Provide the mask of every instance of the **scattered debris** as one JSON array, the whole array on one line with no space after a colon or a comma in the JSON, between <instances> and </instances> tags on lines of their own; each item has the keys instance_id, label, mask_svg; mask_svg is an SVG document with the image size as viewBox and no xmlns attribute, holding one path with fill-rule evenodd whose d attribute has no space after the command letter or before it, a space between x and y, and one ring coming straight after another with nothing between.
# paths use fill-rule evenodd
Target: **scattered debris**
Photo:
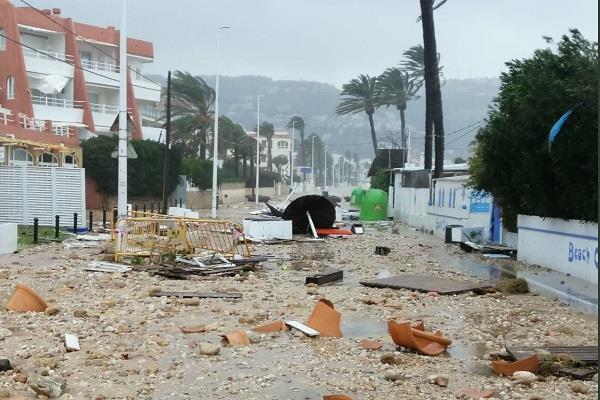
<instances>
[{"instance_id":1,"label":"scattered debris","mask_svg":"<svg viewBox=\"0 0 600 400\"><path fill-rule=\"evenodd\" d=\"M244 233L248 240L254 241L259 240L271 240L275 239L284 240L292 240L292 221L288 220L282 220L281 218L267 217L261 217L244 218L243 225Z\"/></svg>"},{"instance_id":2,"label":"scattered debris","mask_svg":"<svg viewBox=\"0 0 600 400\"><path fill-rule=\"evenodd\" d=\"M447 387L449 382L449 377L445 375L436 375L429 377L430 379L429 378L430 383L433 383L441 387Z\"/></svg>"},{"instance_id":3,"label":"scattered debris","mask_svg":"<svg viewBox=\"0 0 600 400\"><path fill-rule=\"evenodd\" d=\"M453 342L445 337L439 332L434 333L426 332L422 322L416 326L411 326L410 321L405 321L397 322L391 319L388 323L388 329L394 343L400 346L414 350L429 356L435 356L441 354Z\"/></svg>"},{"instance_id":4,"label":"scattered debris","mask_svg":"<svg viewBox=\"0 0 600 400\"><path fill-rule=\"evenodd\" d=\"M237 331L224 335L223 336L227 343L232 346L245 345L250 345L250 340L247 334L243 331Z\"/></svg>"},{"instance_id":5,"label":"scattered debris","mask_svg":"<svg viewBox=\"0 0 600 400\"><path fill-rule=\"evenodd\" d=\"M337 228L317 228L316 232L318 236L348 236L353 234L354 233L350 230Z\"/></svg>"},{"instance_id":6,"label":"scattered debris","mask_svg":"<svg viewBox=\"0 0 600 400\"><path fill-rule=\"evenodd\" d=\"M51 316L58 314L60 312L60 308L57 306L48 306L44 311L46 315Z\"/></svg>"},{"instance_id":7,"label":"scattered debris","mask_svg":"<svg viewBox=\"0 0 600 400\"><path fill-rule=\"evenodd\" d=\"M243 297L241 293L233 292L178 292L160 291L152 293L152 296L157 297L164 297L189 298L233 298L235 299Z\"/></svg>"},{"instance_id":8,"label":"scattered debris","mask_svg":"<svg viewBox=\"0 0 600 400\"><path fill-rule=\"evenodd\" d=\"M560 358L552 361L576 360L586 365L598 365L598 346L550 346L528 347L513 347L506 347L506 350L513 359L518 360L529 357L533 354L537 353L540 358L540 369L542 370L544 362L543 357L539 353L550 354ZM563 364L563 368L567 366Z\"/></svg>"},{"instance_id":9,"label":"scattered debris","mask_svg":"<svg viewBox=\"0 0 600 400\"><path fill-rule=\"evenodd\" d=\"M461 393L463 396L472 399L477 400L483 398L489 398L494 396L496 391L492 390L486 390L480 391L475 389L469 388L464 388Z\"/></svg>"},{"instance_id":10,"label":"scattered debris","mask_svg":"<svg viewBox=\"0 0 600 400\"><path fill-rule=\"evenodd\" d=\"M506 279L501 279L497 285L496 284L496 289L501 292L505 293L514 294L525 294L529 292L528 284L526 280L522 278L508 278Z\"/></svg>"},{"instance_id":11,"label":"scattered debris","mask_svg":"<svg viewBox=\"0 0 600 400\"><path fill-rule=\"evenodd\" d=\"M422 292L436 292L441 295L449 295L472 291L480 291L491 287L491 285L474 283L465 281L459 281L443 278L435 278L431 276L421 276L409 274L398 275L376 280L358 282L362 285L370 287L415 290Z\"/></svg>"},{"instance_id":12,"label":"scattered debris","mask_svg":"<svg viewBox=\"0 0 600 400\"><path fill-rule=\"evenodd\" d=\"M91 261L84 270L89 271L99 272L118 273L124 273L128 272L132 270L132 268L121 264L107 262L101 261Z\"/></svg>"},{"instance_id":13,"label":"scattered debris","mask_svg":"<svg viewBox=\"0 0 600 400\"><path fill-rule=\"evenodd\" d=\"M364 339L360 341L360 343L361 347L368 350L377 350L383 347L383 343L379 341Z\"/></svg>"},{"instance_id":14,"label":"scattered debris","mask_svg":"<svg viewBox=\"0 0 600 400\"><path fill-rule=\"evenodd\" d=\"M44 300L32 289L21 283L17 284L13 293L4 307L9 311L24 312L30 311L35 312L44 312L48 306Z\"/></svg>"},{"instance_id":15,"label":"scattered debris","mask_svg":"<svg viewBox=\"0 0 600 400\"><path fill-rule=\"evenodd\" d=\"M338 281L343 279L343 270L328 270L328 271L321 273L314 274L313 276L306 277L305 284L310 284L310 283L318 285L322 285L333 282Z\"/></svg>"},{"instance_id":16,"label":"scattered debris","mask_svg":"<svg viewBox=\"0 0 600 400\"><path fill-rule=\"evenodd\" d=\"M469 241L463 241L465 242L460 242L460 246L463 251L470 252L476 252L488 254L503 254L511 256L516 256L517 252L517 249L507 246L491 244L477 244L473 242Z\"/></svg>"},{"instance_id":17,"label":"scattered debris","mask_svg":"<svg viewBox=\"0 0 600 400\"><path fill-rule=\"evenodd\" d=\"M333 305L328 299L320 299L317 303L308 319L307 325L311 328L319 332L322 337L335 337L339 338L343 336L340 329L341 313L335 310Z\"/></svg>"},{"instance_id":18,"label":"scattered debris","mask_svg":"<svg viewBox=\"0 0 600 400\"><path fill-rule=\"evenodd\" d=\"M79 340L78 340L77 336L76 336L72 334L65 334L65 347L67 352L78 351L80 350Z\"/></svg>"},{"instance_id":19,"label":"scattered debris","mask_svg":"<svg viewBox=\"0 0 600 400\"><path fill-rule=\"evenodd\" d=\"M220 346L215 344L209 343L200 343L198 346L198 350L201 355L214 356L218 355L220 352Z\"/></svg>"},{"instance_id":20,"label":"scattered debris","mask_svg":"<svg viewBox=\"0 0 600 400\"><path fill-rule=\"evenodd\" d=\"M204 325L194 325L196 326L180 327L181 332L185 334L200 333L206 332L206 326Z\"/></svg>"},{"instance_id":21,"label":"scattered debris","mask_svg":"<svg viewBox=\"0 0 600 400\"><path fill-rule=\"evenodd\" d=\"M323 400L353 400L352 398L346 395L342 395L338 394L339 395L325 395L323 396Z\"/></svg>"},{"instance_id":22,"label":"scattered debris","mask_svg":"<svg viewBox=\"0 0 600 400\"><path fill-rule=\"evenodd\" d=\"M288 330L287 326L282 320L279 320L275 321L269 322L257 327L253 328L253 331L259 333L270 333L284 331Z\"/></svg>"},{"instance_id":23,"label":"scattered debris","mask_svg":"<svg viewBox=\"0 0 600 400\"><path fill-rule=\"evenodd\" d=\"M376 246L375 249L375 253L376 255L387 256L391 251L392 250L388 247L380 246Z\"/></svg>"},{"instance_id":24,"label":"scattered debris","mask_svg":"<svg viewBox=\"0 0 600 400\"><path fill-rule=\"evenodd\" d=\"M511 256L504 254L488 254L486 253L481 255L484 257L490 259L510 259L511 257Z\"/></svg>"},{"instance_id":25,"label":"scattered debris","mask_svg":"<svg viewBox=\"0 0 600 400\"><path fill-rule=\"evenodd\" d=\"M508 376L512 376L516 371L521 371L536 372L539 368L539 361L538 356L534 354L529 357L519 360L513 362L509 362L501 359L493 359L491 363L491 367L494 372L498 375Z\"/></svg>"},{"instance_id":26,"label":"scattered debris","mask_svg":"<svg viewBox=\"0 0 600 400\"><path fill-rule=\"evenodd\" d=\"M315 228L328 228L332 226L335 221L335 207L325 197L317 195L310 195L300 197L292 201L286 208L281 217L285 220L292 220L293 234L305 234L309 228L309 222L306 213L309 212L314 224Z\"/></svg>"},{"instance_id":27,"label":"scattered debris","mask_svg":"<svg viewBox=\"0 0 600 400\"><path fill-rule=\"evenodd\" d=\"M534 382L538 380L537 376L533 373L528 371L517 371L512 374L512 378L518 383L526 385L530 385Z\"/></svg>"},{"instance_id":28,"label":"scattered debris","mask_svg":"<svg viewBox=\"0 0 600 400\"><path fill-rule=\"evenodd\" d=\"M0 359L0 372L5 371L12 370L13 368L11 364L9 359Z\"/></svg>"},{"instance_id":29,"label":"scattered debris","mask_svg":"<svg viewBox=\"0 0 600 400\"><path fill-rule=\"evenodd\" d=\"M570 384L571 391L575 393L578 393L585 394L589 393L589 387L582 382L574 382Z\"/></svg>"},{"instance_id":30,"label":"scattered debris","mask_svg":"<svg viewBox=\"0 0 600 400\"><path fill-rule=\"evenodd\" d=\"M290 327L299 331L308 336L313 337L319 336L320 333L317 331L297 321L285 321L285 324Z\"/></svg>"},{"instance_id":31,"label":"scattered debris","mask_svg":"<svg viewBox=\"0 0 600 400\"><path fill-rule=\"evenodd\" d=\"M36 376L29 380L29 387L37 393L52 398L57 398L61 396L63 392L66 388L66 381L63 379L55 376L51 377L46 377Z\"/></svg>"},{"instance_id":32,"label":"scattered debris","mask_svg":"<svg viewBox=\"0 0 600 400\"><path fill-rule=\"evenodd\" d=\"M355 234L364 234L364 228L362 224L352 224L351 227L351 231Z\"/></svg>"}]
</instances>

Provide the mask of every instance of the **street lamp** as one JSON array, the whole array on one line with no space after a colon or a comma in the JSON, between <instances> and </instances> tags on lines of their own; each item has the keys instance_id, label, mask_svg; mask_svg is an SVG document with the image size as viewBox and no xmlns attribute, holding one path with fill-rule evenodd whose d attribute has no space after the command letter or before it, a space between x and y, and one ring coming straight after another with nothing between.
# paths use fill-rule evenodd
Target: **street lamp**
<instances>
[{"instance_id":1,"label":"street lamp","mask_svg":"<svg viewBox=\"0 0 600 400\"><path fill-rule=\"evenodd\" d=\"M327 145L325 145L324 148L324 188L325 192L327 189Z\"/></svg>"},{"instance_id":2,"label":"street lamp","mask_svg":"<svg viewBox=\"0 0 600 400\"><path fill-rule=\"evenodd\" d=\"M260 138L259 134L260 130L260 98L264 95L257 95L257 137L256 160L256 181L255 202L257 206L259 203L259 175L260 157L260 153L259 149L260 145Z\"/></svg>"},{"instance_id":3,"label":"street lamp","mask_svg":"<svg viewBox=\"0 0 600 400\"><path fill-rule=\"evenodd\" d=\"M313 133L312 140L311 159L311 180L313 185L313 189L315 187L314 172L314 142L315 136Z\"/></svg>"},{"instance_id":4,"label":"street lamp","mask_svg":"<svg viewBox=\"0 0 600 400\"><path fill-rule=\"evenodd\" d=\"M215 98L215 121L213 145L213 162L212 185L212 201L211 214L212 218L217 218L217 183L218 161L218 151L219 117L219 88L220 76L219 72L220 66L220 31L231 28L227 26L220 26L217 30L217 54L216 58L217 64Z\"/></svg>"},{"instance_id":5,"label":"street lamp","mask_svg":"<svg viewBox=\"0 0 600 400\"><path fill-rule=\"evenodd\" d=\"M294 180L293 161L294 153L295 133L295 125L296 121L292 119L292 140L291 144L290 163L290 179L292 190L294 186Z\"/></svg>"}]
</instances>

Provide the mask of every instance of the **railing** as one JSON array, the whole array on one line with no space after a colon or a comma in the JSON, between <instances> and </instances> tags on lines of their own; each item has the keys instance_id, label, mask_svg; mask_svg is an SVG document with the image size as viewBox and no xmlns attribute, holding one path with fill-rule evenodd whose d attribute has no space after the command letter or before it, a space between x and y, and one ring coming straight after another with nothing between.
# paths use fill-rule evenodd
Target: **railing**
<instances>
[{"instance_id":1,"label":"railing","mask_svg":"<svg viewBox=\"0 0 600 400\"><path fill-rule=\"evenodd\" d=\"M20 116L20 123L23 128L33 130L44 131L45 127L45 123L43 120L39 120L22 114Z\"/></svg>"},{"instance_id":2,"label":"railing","mask_svg":"<svg viewBox=\"0 0 600 400\"><path fill-rule=\"evenodd\" d=\"M85 59L81 59L81 64L82 68L87 69L117 73L119 72L119 66L116 64L94 61Z\"/></svg>"},{"instance_id":3,"label":"railing","mask_svg":"<svg viewBox=\"0 0 600 400\"><path fill-rule=\"evenodd\" d=\"M31 95L32 103L37 105L41 105L53 107L70 108L81 108L84 102L82 101L75 101L73 100L47 96Z\"/></svg>"},{"instance_id":4,"label":"railing","mask_svg":"<svg viewBox=\"0 0 600 400\"><path fill-rule=\"evenodd\" d=\"M117 106L110 105L104 104L90 103L90 105L92 112L103 113L109 113L113 114L119 112L119 107Z\"/></svg>"},{"instance_id":5,"label":"railing","mask_svg":"<svg viewBox=\"0 0 600 400\"><path fill-rule=\"evenodd\" d=\"M70 135L70 127L68 126L53 126L53 128L52 130L54 135L58 136L62 136L69 137Z\"/></svg>"},{"instance_id":6,"label":"railing","mask_svg":"<svg viewBox=\"0 0 600 400\"><path fill-rule=\"evenodd\" d=\"M61 61L67 61L72 62L74 58L70 55L48 51L42 50L35 50L28 48L23 47L23 51L24 55L31 58L43 59Z\"/></svg>"},{"instance_id":7,"label":"railing","mask_svg":"<svg viewBox=\"0 0 600 400\"><path fill-rule=\"evenodd\" d=\"M144 117L150 118L156 120L160 118L164 115L164 112L155 108L145 107L141 107L140 110L140 114Z\"/></svg>"}]
</instances>

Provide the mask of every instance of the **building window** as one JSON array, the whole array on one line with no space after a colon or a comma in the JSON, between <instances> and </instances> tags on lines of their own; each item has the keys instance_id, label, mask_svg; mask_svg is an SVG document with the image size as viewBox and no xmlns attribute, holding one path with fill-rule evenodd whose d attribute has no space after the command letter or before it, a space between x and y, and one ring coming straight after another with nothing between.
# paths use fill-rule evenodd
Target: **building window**
<instances>
[{"instance_id":1,"label":"building window","mask_svg":"<svg viewBox=\"0 0 600 400\"><path fill-rule=\"evenodd\" d=\"M33 157L30 153L25 150L21 148L17 148L11 152L10 165L16 165L14 166L25 165L29 166L33 165Z\"/></svg>"},{"instance_id":2,"label":"building window","mask_svg":"<svg viewBox=\"0 0 600 400\"><path fill-rule=\"evenodd\" d=\"M76 157L72 155L66 155L64 156L63 167L68 168L76 168L78 165L78 161Z\"/></svg>"},{"instance_id":3,"label":"building window","mask_svg":"<svg viewBox=\"0 0 600 400\"><path fill-rule=\"evenodd\" d=\"M92 66L92 56L91 52L85 51L80 51L80 54L81 64L83 68L91 68Z\"/></svg>"},{"instance_id":4,"label":"building window","mask_svg":"<svg viewBox=\"0 0 600 400\"><path fill-rule=\"evenodd\" d=\"M4 29L0 29L0 51L5 50L6 48L6 41L4 36L2 36L6 34L5 33Z\"/></svg>"},{"instance_id":5,"label":"building window","mask_svg":"<svg viewBox=\"0 0 600 400\"><path fill-rule=\"evenodd\" d=\"M48 167L54 167L58 166L58 160L56 156L50 153L42 153L38 158L38 164L39 166Z\"/></svg>"},{"instance_id":6,"label":"building window","mask_svg":"<svg viewBox=\"0 0 600 400\"><path fill-rule=\"evenodd\" d=\"M287 149L288 147L288 142L286 141L278 141L277 144L277 148L280 149Z\"/></svg>"},{"instance_id":7,"label":"building window","mask_svg":"<svg viewBox=\"0 0 600 400\"><path fill-rule=\"evenodd\" d=\"M6 83L6 98L7 100L16 98L15 97L15 93L14 86L15 82L14 81L14 77L10 76L8 76Z\"/></svg>"}]
</instances>

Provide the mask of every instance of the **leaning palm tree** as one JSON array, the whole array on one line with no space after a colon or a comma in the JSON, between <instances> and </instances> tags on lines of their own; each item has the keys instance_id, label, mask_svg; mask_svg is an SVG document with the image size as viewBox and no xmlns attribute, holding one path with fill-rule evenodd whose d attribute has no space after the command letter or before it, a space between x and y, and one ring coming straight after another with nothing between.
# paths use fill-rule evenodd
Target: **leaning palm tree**
<instances>
[{"instance_id":1,"label":"leaning palm tree","mask_svg":"<svg viewBox=\"0 0 600 400\"><path fill-rule=\"evenodd\" d=\"M406 128L405 113L408 101L418 98L416 94L418 90L415 80L410 77L409 73L403 71L396 67L389 68L379 77L380 91L378 98L378 105L391 106L395 106L400 113L401 127L401 144L402 148L406 149Z\"/></svg>"},{"instance_id":2,"label":"leaning palm tree","mask_svg":"<svg viewBox=\"0 0 600 400\"><path fill-rule=\"evenodd\" d=\"M171 87L173 100L172 115L172 125L175 140L180 137L185 144L192 148L190 153L198 157L198 152L201 159L205 159L208 133L214 121L214 110L215 92L200 76L194 76L187 72L175 71Z\"/></svg>"},{"instance_id":3,"label":"leaning palm tree","mask_svg":"<svg viewBox=\"0 0 600 400\"><path fill-rule=\"evenodd\" d=\"M370 125L374 152L377 156L377 139L374 125L373 116L377 104L376 104L379 88L378 82L376 78L361 74L358 78L353 79L349 82L343 85L341 93L341 98L336 110L337 115L353 114L361 112L365 112L368 116Z\"/></svg>"},{"instance_id":4,"label":"leaning palm tree","mask_svg":"<svg viewBox=\"0 0 600 400\"><path fill-rule=\"evenodd\" d=\"M274 127L272 123L265 121L260 124L260 134L267 139L267 168L268 172L272 172L272 141L274 134Z\"/></svg>"}]
</instances>

